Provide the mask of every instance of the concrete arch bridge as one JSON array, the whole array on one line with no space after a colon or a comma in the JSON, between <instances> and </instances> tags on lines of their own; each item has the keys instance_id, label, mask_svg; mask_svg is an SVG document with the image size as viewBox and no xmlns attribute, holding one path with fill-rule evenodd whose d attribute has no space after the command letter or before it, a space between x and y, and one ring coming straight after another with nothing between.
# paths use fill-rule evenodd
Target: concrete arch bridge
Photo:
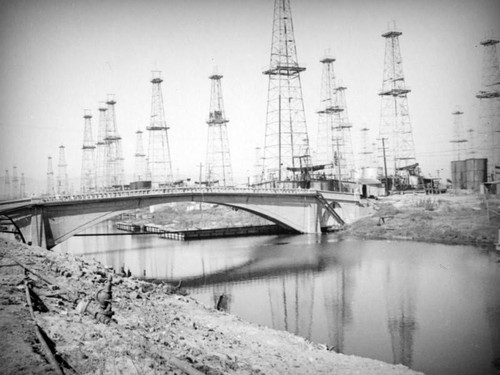
<instances>
[{"instance_id":1,"label":"concrete arch bridge","mask_svg":"<svg viewBox=\"0 0 500 375\"><path fill-rule=\"evenodd\" d=\"M159 189L112 191L84 194L35 198L0 202L0 216L8 218L18 229L24 240L49 249L78 233L101 222L128 211L166 203L181 202L199 202L223 205L244 210L269 220L284 228L291 229L299 233L319 233L325 228L331 226L341 226L359 216L359 194L297 189L210 188L161 188Z\"/></svg>"}]
</instances>

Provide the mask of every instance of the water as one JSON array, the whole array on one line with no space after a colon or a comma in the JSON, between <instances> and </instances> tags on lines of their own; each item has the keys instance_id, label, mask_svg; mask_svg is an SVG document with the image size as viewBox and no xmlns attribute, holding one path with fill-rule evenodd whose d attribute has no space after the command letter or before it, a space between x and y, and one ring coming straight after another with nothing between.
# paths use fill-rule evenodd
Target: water
<instances>
[{"instance_id":1,"label":"water","mask_svg":"<svg viewBox=\"0 0 500 375\"><path fill-rule=\"evenodd\" d=\"M391 363L401 363L430 375L497 374L492 361L500 359L500 265L495 252L467 246L382 241L338 240L335 235L303 235L299 236L271 236L182 242L160 239L154 236L76 237L59 246L57 250L92 257L118 270L123 266L134 274L164 279L176 283L180 280L193 297L210 306L215 306L221 295L225 296L222 307L246 320L277 329L289 331L315 342L334 347L337 351L381 360ZM97 227L97 231L106 232L114 230L110 223Z\"/></svg>"}]
</instances>

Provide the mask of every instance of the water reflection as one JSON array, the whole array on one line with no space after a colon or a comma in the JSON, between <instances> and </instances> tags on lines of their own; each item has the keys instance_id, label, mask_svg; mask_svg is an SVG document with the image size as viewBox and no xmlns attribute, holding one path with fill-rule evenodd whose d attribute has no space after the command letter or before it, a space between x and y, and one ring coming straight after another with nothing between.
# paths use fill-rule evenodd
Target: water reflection
<instances>
[{"instance_id":1,"label":"water reflection","mask_svg":"<svg viewBox=\"0 0 500 375\"><path fill-rule=\"evenodd\" d=\"M182 279L182 285L190 290L192 296L208 305L236 314L249 321L294 333L316 342L325 344L339 352L378 359L391 363L401 363L429 374L496 374L494 363L500 351L500 266L489 252L471 247L435 245L406 242L370 241L338 241L335 236L274 236L188 242L169 241L147 236L127 237L89 237L74 239L59 249L96 258L118 269L122 266L129 267L134 275L141 275L145 270L148 277L161 278L177 284Z\"/></svg>"}]
</instances>

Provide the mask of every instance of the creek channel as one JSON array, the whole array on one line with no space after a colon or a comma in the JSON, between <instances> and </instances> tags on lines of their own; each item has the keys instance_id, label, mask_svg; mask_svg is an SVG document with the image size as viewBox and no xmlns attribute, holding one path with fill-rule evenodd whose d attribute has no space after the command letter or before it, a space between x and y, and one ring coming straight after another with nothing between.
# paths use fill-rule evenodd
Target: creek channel
<instances>
[{"instance_id":1,"label":"creek channel","mask_svg":"<svg viewBox=\"0 0 500 375\"><path fill-rule=\"evenodd\" d=\"M400 363L429 375L499 374L500 368L500 265L496 251L467 246L454 246L401 241L340 239L334 234L322 235L282 235L191 241L187 242L163 239L153 235L125 236L97 236L73 237L53 250L93 258L117 270L130 269L132 276L161 279L176 285L180 280L192 297L211 307L217 306L248 321L280 330L286 330L314 342L325 345L338 352L376 359L395 364ZM85 233L103 233L116 232L111 221L90 229Z\"/></svg>"}]
</instances>

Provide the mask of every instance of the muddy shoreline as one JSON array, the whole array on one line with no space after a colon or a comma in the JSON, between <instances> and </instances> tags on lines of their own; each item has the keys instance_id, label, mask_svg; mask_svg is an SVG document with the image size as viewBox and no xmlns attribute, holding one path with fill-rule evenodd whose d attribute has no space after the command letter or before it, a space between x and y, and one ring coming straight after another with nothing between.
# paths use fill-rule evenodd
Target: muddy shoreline
<instances>
[{"instance_id":1,"label":"muddy shoreline","mask_svg":"<svg viewBox=\"0 0 500 375\"><path fill-rule=\"evenodd\" d=\"M44 374L59 373L49 361L36 334L36 324L43 330L63 374L154 374L158 373L181 374L188 373L223 374L418 374L401 365L392 365L379 361L335 353L323 345L313 343L289 333L274 330L243 321L235 316L204 306L183 293L182 289L163 283L152 283L122 276L94 261L66 254L62 254L0 238L0 328L3 333L0 354L4 374ZM347 227L340 237L437 242L494 247L500 222L497 217L488 220L484 206L478 195L459 195L427 196L417 195L391 196L372 202L373 215L359 220ZM112 305L114 324L107 325L98 321L88 313L80 313L76 308L85 299L95 306L95 293L106 286L112 276ZM34 321L30 315L25 293L26 281L39 302L35 304Z\"/></svg>"},{"instance_id":2,"label":"muddy shoreline","mask_svg":"<svg viewBox=\"0 0 500 375\"><path fill-rule=\"evenodd\" d=\"M393 195L369 202L374 212L371 216L362 218L351 224L339 236L344 237L355 237L365 239L398 240L406 240L454 245L470 245L493 249L498 241L498 232L500 228L500 217L493 215L488 216L482 195L463 193L459 194L451 193L452 194L432 195L417 194L403 195ZM500 200L491 200L489 205L500 206Z\"/></svg>"},{"instance_id":3,"label":"muddy shoreline","mask_svg":"<svg viewBox=\"0 0 500 375\"><path fill-rule=\"evenodd\" d=\"M401 365L392 365L379 361L335 353L325 346L313 343L292 334L267 328L243 321L237 317L202 305L176 288L166 284L156 284L115 274L98 262L66 254L61 254L0 238L0 275L2 287L0 294L0 324L3 334L0 358L3 374L46 374L59 373L51 365L35 332L35 323L30 316L25 294L25 280L29 282L32 294L38 296L34 314L36 323L44 333L63 374L185 374L381 374L419 374ZM114 323L107 325L98 321L87 313L81 314L75 309L83 299L89 299L94 306L96 292L104 288L112 275L112 306ZM30 270L27 274L20 264Z\"/></svg>"}]
</instances>

